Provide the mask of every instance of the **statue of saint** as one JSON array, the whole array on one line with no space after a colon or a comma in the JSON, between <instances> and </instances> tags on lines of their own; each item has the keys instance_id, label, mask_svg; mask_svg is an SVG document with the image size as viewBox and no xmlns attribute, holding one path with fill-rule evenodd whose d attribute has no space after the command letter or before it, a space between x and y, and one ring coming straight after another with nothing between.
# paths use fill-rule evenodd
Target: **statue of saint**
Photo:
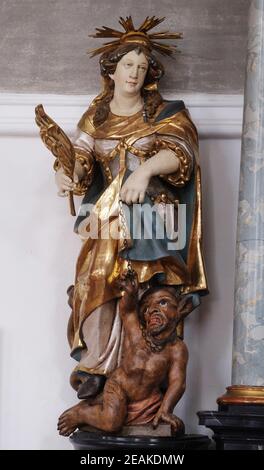
<instances>
[{"instance_id":1,"label":"statue of saint","mask_svg":"<svg viewBox=\"0 0 264 470\"><path fill-rule=\"evenodd\" d=\"M207 294L207 284L202 253L201 202L201 180L198 159L198 139L197 132L183 101L168 101L163 99L158 90L158 82L164 74L163 66L154 53L171 56L175 47L157 41L181 38L181 33L150 33L151 29L164 20L148 16L139 28L135 29L132 18L120 19L124 32L101 27L93 37L114 39L92 52L93 56L100 53L100 68L104 89L93 101L80 120L76 133L71 143L58 127L44 126L45 119L37 119L46 145L58 156L68 153L71 163L69 172L60 157L55 162L56 182L61 196L72 194L85 195L75 224L75 231L82 237L83 245L77 261L75 283L68 291L72 311L68 331L72 357L78 361L70 379L79 399L84 399L82 413L88 413L85 407L89 401L108 393L116 385L116 397L123 401L139 402L148 399L150 408L154 402L163 403L156 396L166 392L161 383L169 376L169 389L173 388L173 375L176 370L184 370L180 390L184 388L187 349L182 341L184 316L177 309L172 338L161 347L153 347L159 342L163 327L159 312L152 321L159 327L150 341L148 328L141 328L142 321L136 319L141 300L149 298L161 289L160 302L164 302L163 296L178 299L188 298L188 313L200 304L200 295ZM120 371L129 362L134 354L132 346L125 346L128 336L136 339L146 355L148 350L154 377L145 377L145 384L139 394L140 382L132 399L128 393L129 376ZM124 275L136 288L138 308L134 304L132 316L124 311ZM60 424L61 433L67 435L79 424L68 416L67 426ZM161 365L166 357L179 362L171 373L167 367L163 375ZM184 234L180 236L180 207L185 207ZM103 420L101 427L97 408L95 421L88 417L86 422L104 430ZM168 410L179 400L182 392L174 394ZM60 133L60 144L51 146L51 141L57 138ZM129 318L134 318L128 329L124 327ZM183 427L175 424L170 415L169 421L177 429ZM116 429L123 425L125 419L123 415ZM142 364L134 370L131 363L131 375L137 368L142 372ZM158 421L167 414L160 411ZM140 360L135 356L134 366ZM51 129L58 131L53 136ZM169 327L169 338L172 333Z\"/></svg>"}]
</instances>

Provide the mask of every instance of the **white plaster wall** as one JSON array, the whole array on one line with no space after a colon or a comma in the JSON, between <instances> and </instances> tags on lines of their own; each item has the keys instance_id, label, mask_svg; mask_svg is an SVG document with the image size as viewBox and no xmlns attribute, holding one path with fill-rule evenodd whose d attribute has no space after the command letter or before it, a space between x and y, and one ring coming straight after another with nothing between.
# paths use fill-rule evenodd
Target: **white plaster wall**
<instances>
[{"instance_id":1,"label":"white plaster wall","mask_svg":"<svg viewBox=\"0 0 264 470\"><path fill-rule=\"evenodd\" d=\"M1 178L0 193L1 241L0 245L1 261L0 388L0 449L71 449L68 439L60 437L56 430L57 417L64 410L76 402L75 393L68 383L68 377L75 363L70 357L66 337L66 329L69 310L66 300L66 288L73 282L75 261L81 243L72 231L73 219L69 213L67 200L56 196L52 166L52 158L38 137L25 137L21 136L0 137ZM240 152L240 139L209 139L201 141L201 161L203 182L204 234L204 248L211 293L203 302L202 307L186 321L185 335L190 353L187 390L178 408L178 414L186 423L187 432L209 432L198 426L197 410L216 409L216 399L230 383L231 371L231 360L235 238Z\"/></svg>"}]
</instances>

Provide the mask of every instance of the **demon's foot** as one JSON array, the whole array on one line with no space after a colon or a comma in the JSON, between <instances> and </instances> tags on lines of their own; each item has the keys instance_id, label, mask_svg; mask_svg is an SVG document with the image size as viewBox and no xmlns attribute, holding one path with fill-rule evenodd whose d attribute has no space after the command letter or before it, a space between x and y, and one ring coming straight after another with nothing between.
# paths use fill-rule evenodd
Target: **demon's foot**
<instances>
[{"instance_id":1,"label":"demon's foot","mask_svg":"<svg viewBox=\"0 0 264 470\"><path fill-rule=\"evenodd\" d=\"M64 436L68 436L73 433L76 428L83 422L83 413L85 409L89 406L89 402L83 401L67 410L59 417L57 429L59 430L59 434Z\"/></svg>"}]
</instances>

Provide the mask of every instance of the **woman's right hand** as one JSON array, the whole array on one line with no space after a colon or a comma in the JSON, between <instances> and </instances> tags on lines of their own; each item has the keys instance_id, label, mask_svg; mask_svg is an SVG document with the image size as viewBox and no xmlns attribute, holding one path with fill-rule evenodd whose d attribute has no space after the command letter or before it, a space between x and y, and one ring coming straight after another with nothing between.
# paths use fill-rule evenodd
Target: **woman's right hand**
<instances>
[{"instance_id":1,"label":"woman's right hand","mask_svg":"<svg viewBox=\"0 0 264 470\"><path fill-rule=\"evenodd\" d=\"M73 182L72 179L67 176L64 172L63 168L59 168L56 173L55 176L55 181L58 188L58 195L62 197L68 196L69 192L73 190L76 182L79 182L77 181ZM76 174L74 176L74 181L77 178L78 181L78 178Z\"/></svg>"}]
</instances>

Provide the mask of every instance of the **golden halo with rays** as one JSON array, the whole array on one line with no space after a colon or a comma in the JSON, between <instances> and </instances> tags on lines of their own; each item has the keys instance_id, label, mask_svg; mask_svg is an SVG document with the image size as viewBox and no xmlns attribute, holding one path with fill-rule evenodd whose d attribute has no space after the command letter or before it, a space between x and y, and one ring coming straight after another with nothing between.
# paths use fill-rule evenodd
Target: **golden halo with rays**
<instances>
[{"instance_id":1,"label":"golden halo with rays","mask_svg":"<svg viewBox=\"0 0 264 470\"><path fill-rule=\"evenodd\" d=\"M165 56L172 56L175 51L176 53L177 46L175 45L164 44L156 41L171 39L182 39L183 35L182 33L172 33L166 31L148 34L149 31L165 20L165 17L161 18L158 18L154 16L146 18L138 29L135 29L132 18L133 17L129 16L125 19L120 16L119 21L120 25L124 28L125 32L116 30L105 26L96 29L96 33L88 36L95 38L115 38L114 40L104 43L102 47L87 51L92 57L107 52L111 52L121 45L134 43L135 44L142 45L151 51L153 50Z\"/></svg>"}]
</instances>

